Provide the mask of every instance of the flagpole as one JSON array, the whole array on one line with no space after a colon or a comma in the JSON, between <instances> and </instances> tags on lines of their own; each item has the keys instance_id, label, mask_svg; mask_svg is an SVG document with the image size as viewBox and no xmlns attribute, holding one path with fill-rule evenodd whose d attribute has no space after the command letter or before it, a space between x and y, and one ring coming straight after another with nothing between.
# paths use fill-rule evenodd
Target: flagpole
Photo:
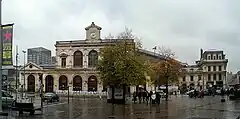
<instances>
[{"instance_id":1,"label":"flagpole","mask_svg":"<svg viewBox=\"0 0 240 119\"><path fill-rule=\"evenodd\" d=\"M1 25L0 32L0 112L2 112L2 63L3 65L2 61L3 55L2 57L3 53L3 49L2 34L2 0L0 0L0 27Z\"/></svg>"}]
</instances>

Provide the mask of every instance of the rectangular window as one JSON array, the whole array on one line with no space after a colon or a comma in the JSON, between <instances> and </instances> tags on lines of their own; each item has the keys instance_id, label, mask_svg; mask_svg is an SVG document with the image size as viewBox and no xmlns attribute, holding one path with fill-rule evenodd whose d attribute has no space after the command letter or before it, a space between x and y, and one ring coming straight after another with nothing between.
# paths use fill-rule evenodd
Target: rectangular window
<instances>
[{"instance_id":1,"label":"rectangular window","mask_svg":"<svg viewBox=\"0 0 240 119\"><path fill-rule=\"evenodd\" d=\"M213 80L216 80L216 74L213 74Z\"/></svg>"},{"instance_id":2,"label":"rectangular window","mask_svg":"<svg viewBox=\"0 0 240 119\"><path fill-rule=\"evenodd\" d=\"M214 56L213 58L215 61L216 57L216 56Z\"/></svg>"},{"instance_id":3,"label":"rectangular window","mask_svg":"<svg viewBox=\"0 0 240 119\"><path fill-rule=\"evenodd\" d=\"M211 58L211 56L208 56L208 60L212 59Z\"/></svg>"},{"instance_id":4,"label":"rectangular window","mask_svg":"<svg viewBox=\"0 0 240 119\"><path fill-rule=\"evenodd\" d=\"M66 58L62 58L61 61L61 67L66 67Z\"/></svg>"},{"instance_id":5,"label":"rectangular window","mask_svg":"<svg viewBox=\"0 0 240 119\"><path fill-rule=\"evenodd\" d=\"M211 76L212 75L208 74L208 81L211 81Z\"/></svg>"},{"instance_id":6,"label":"rectangular window","mask_svg":"<svg viewBox=\"0 0 240 119\"><path fill-rule=\"evenodd\" d=\"M220 56L218 56L218 59L221 60L223 58Z\"/></svg>"},{"instance_id":7,"label":"rectangular window","mask_svg":"<svg viewBox=\"0 0 240 119\"><path fill-rule=\"evenodd\" d=\"M186 81L186 77L184 75L183 80L184 83Z\"/></svg>"},{"instance_id":8,"label":"rectangular window","mask_svg":"<svg viewBox=\"0 0 240 119\"><path fill-rule=\"evenodd\" d=\"M211 71L211 67L209 65L208 67L208 71Z\"/></svg>"},{"instance_id":9,"label":"rectangular window","mask_svg":"<svg viewBox=\"0 0 240 119\"><path fill-rule=\"evenodd\" d=\"M222 66L219 66L219 71L223 70L222 69Z\"/></svg>"},{"instance_id":10,"label":"rectangular window","mask_svg":"<svg viewBox=\"0 0 240 119\"><path fill-rule=\"evenodd\" d=\"M223 80L222 79L222 74L219 74L219 81Z\"/></svg>"},{"instance_id":11,"label":"rectangular window","mask_svg":"<svg viewBox=\"0 0 240 119\"><path fill-rule=\"evenodd\" d=\"M213 71L216 71L216 66L213 66Z\"/></svg>"},{"instance_id":12,"label":"rectangular window","mask_svg":"<svg viewBox=\"0 0 240 119\"><path fill-rule=\"evenodd\" d=\"M190 81L193 81L194 79L194 77L192 76L190 76Z\"/></svg>"}]
</instances>

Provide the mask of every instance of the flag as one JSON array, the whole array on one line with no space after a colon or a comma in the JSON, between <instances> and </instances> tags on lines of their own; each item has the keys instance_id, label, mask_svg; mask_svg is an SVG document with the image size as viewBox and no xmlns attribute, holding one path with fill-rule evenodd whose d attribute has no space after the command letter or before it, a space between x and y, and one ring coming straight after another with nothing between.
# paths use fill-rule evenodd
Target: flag
<instances>
[{"instance_id":1,"label":"flag","mask_svg":"<svg viewBox=\"0 0 240 119\"><path fill-rule=\"evenodd\" d=\"M2 55L2 65L13 65L12 54L12 48L13 32L13 24L8 24L6 25L2 25L2 35L1 33L2 37L1 35L2 45L3 50Z\"/></svg>"}]
</instances>

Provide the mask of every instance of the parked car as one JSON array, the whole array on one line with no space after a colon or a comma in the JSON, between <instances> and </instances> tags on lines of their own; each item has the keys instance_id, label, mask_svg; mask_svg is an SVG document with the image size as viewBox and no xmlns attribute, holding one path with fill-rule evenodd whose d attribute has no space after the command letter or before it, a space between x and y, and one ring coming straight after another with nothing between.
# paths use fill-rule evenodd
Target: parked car
<instances>
[{"instance_id":1,"label":"parked car","mask_svg":"<svg viewBox=\"0 0 240 119\"><path fill-rule=\"evenodd\" d=\"M2 91L2 107L4 108L8 108L14 106L15 106L16 101L13 97L13 96L8 93L7 91L3 90Z\"/></svg>"},{"instance_id":2,"label":"parked car","mask_svg":"<svg viewBox=\"0 0 240 119\"><path fill-rule=\"evenodd\" d=\"M56 93L52 92L48 92L44 94L43 97L43 101L47 101L46 100L50 102L57 101L58 102L59 101L59 97Z\"/></svg>"}]
</instances>

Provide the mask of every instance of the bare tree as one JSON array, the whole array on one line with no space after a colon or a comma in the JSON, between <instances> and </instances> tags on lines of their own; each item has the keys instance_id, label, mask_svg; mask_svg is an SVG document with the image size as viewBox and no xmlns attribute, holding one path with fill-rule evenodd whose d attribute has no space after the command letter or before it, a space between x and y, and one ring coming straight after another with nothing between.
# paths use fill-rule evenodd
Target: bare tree
<instances>
[{"instance_id":1,"label":"bare tree","mask_svg":"<svg viewBox=\"0 0 240 119\"><path fill-rule=\"evenodd\" d=\"M177 77L180 75L182 67L181 62L175 60L175 53L169 48L164 47L162 46L163 47L158 47L158 51L159 55L164 59L157 62L152 63L152 68L155 72L157 77L155 78L156 82L161 82L163 81L166 87L166 100L168 100L168 86L169 82L173 82L177 81ZM160 76L163 79L162 81L160 78Z\"/></svg>"}]
</instances>

